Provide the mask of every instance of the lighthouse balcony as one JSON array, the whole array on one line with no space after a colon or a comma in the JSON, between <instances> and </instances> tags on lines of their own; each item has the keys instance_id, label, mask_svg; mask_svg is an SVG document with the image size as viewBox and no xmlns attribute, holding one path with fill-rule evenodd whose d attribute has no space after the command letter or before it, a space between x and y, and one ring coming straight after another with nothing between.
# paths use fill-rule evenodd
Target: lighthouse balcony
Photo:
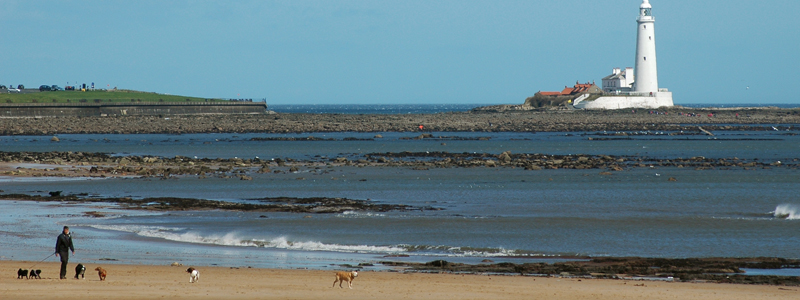
<instances>
[{"instance_id":1,"label":"lighthouse balcony","mask_svg":"<svg viewBox=\"0 0 800 300\"><path fill-rule=\"evenodd\" d=\"M654 16L639 16L637 19L637 21L649 21L647 22L653 21L654 23L655 19Z\"/></svg>"}]
</instances>

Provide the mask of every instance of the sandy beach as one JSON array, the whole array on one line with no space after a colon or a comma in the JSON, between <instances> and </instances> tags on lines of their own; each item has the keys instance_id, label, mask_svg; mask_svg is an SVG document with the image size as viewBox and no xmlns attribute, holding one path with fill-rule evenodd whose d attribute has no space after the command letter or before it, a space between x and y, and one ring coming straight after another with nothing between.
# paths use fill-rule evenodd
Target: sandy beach
<instances>
[{"instance_id":1,"label":"sandy beach","mask_svg":"<svg viewBox=\"0 0 800 300\"><path fill-rule=\"evenodd\" d=\"M239 269L224 267L199 267L202 276L197 284L189 283L186 267L131 265L102 265L108 272L107 281L101 282L94 271L95 265L87 265L86 280L73 280L75 263L70 263L67 281L57 279L59 263L49 262L37 264L35 269L42 269L42 279L16 279L16 271L21 267L28 268L36 262L24 261L0 261L0 291L5 299L90 299L98 296L111 299L153 299L157 298L180 299L705 299L798 299L800 289L795 287L644 281L504 276L402 273L392 272L360 272L351 289L332 288L333 271L255 269Z\"/></svg>"}]
</instances>

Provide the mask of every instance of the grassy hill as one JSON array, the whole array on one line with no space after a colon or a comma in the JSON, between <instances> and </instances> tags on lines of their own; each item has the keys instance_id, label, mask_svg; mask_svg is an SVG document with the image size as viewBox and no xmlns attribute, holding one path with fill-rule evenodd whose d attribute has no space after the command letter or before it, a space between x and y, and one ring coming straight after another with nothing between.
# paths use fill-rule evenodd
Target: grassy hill
<instances>
[{"instance_id":1,"label":"grassy hill","mask_svg":"<svg viewBox=\"0 0 800 300\"><path fill-rule=\"evenodd\" d=\"M184 102L202 102L225 101L220 99L210 99L184 96L160 94L149 92L145 92L126 90L97 90L93 91L50 91L30 93L0 93L0 104L5 103L114 103L127 102L125 103L142 102Z\"/></svg>"}]
</instances>

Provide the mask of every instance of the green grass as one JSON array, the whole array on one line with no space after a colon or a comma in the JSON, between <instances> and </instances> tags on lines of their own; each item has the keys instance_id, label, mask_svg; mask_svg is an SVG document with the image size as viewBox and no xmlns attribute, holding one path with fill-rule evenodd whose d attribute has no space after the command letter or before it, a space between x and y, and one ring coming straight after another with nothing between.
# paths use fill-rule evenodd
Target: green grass
<instances>
[{"instance_id":1,"label":"green grass","mask_svg":"<svg viewBox=\"0 0 800 300\"><path fill-rule=\"evenodd\" d=\"M136 103L143 102L155 103L162 102L167 103L206 102L206 98L189 97L185 96L171 95L125 90L109 91L99 91L48 91L36 93L23 94L11 93L0 93L0 104L11 103ZM225 101L218 99L209 99L208 102L217 101Z\"/></svg>"}]
</instances>

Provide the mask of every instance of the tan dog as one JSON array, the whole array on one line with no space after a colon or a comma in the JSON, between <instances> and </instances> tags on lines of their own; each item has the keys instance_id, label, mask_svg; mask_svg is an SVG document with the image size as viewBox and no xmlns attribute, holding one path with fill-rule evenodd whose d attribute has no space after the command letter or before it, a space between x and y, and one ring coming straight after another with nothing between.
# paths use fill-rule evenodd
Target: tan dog
<instances>
[{"instance_id":1,"label":"tan dog","mask_svg":"<svg viewBox=\"0 0 800 300\"><path fill-rule=\"evenodd\" d=\"M336 275L336 279L334 282L332 287L336 287L334 286L338 281L340 285L340 288L342 288L342 283L346 281L348 282L348 285L351 290L352 288L352 281L358 276L358 272L357 271L354 271L350 272L337 272Z\"/></svg>"},{"instance_id":2,"label":"tan dog","mask_svg":"<svg viewBox=\"0 0 800 300\"><path fill-rule=\"evenodd\" d=\"M98 276L99 274L100 281L104 281L107 275L107 271L104 269L100 267L98 267L94 270L98 271Z\"/></svg>"}]
</instances>

